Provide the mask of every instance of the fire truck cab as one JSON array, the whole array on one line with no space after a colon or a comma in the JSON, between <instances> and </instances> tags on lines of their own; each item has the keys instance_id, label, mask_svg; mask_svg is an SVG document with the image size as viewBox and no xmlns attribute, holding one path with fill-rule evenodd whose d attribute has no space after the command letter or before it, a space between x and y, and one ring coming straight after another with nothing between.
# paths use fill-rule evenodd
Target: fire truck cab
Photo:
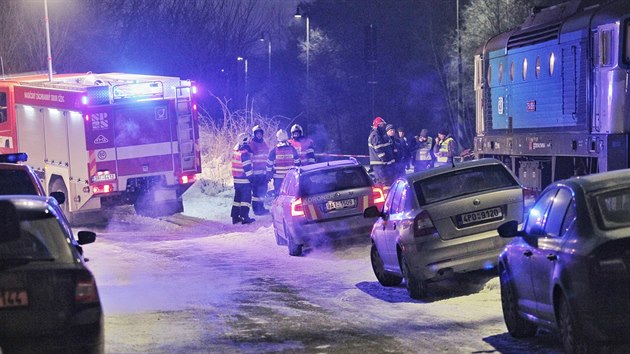
<instances>
[{"instance_id":1,"label":"fire truck cab","mask_svg":"<svg viewBox=\"0 0 630 354\"><path fill-rule=\"evenodd\" d=\"M195 99L196 88L192 82L175 77L141 75L120 73L96 74L58 74L51 82L46 75L25 75L0 79L0 153L27 152L32 165L48 194L59 191L66 195L65 212L71 220L84 211L93 211L120 204L133 204L137 213L150 216L163 215L183 210L181 196L194 181L197 173L201 172L198 125Z\"/></svg>"}]
</instances>

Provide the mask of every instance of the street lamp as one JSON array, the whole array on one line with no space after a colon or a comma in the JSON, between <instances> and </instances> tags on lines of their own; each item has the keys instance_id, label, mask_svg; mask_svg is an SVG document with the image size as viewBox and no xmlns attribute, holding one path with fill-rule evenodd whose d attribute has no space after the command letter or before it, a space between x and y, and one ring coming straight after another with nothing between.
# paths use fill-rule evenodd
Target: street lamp
<instances>
[{"instance_id":1,"label":"street lamp","mask_svg":"<svg viewBox=\"0 0 630 354\"><path fill-rule=\"evenodd\" d=\"M305 16L306 32L306 84L307 88L306 105L306 122L305 126L308 128L309 115L310 97L310 64L310 21L308 15L302 14L300 10L300 6L298 5L294 16L296 19L300 19Z\"/></svg>"},{"instance_id":2,"label":"street lamp","mask_svg":"<svg viewBox=\"0 0 630 354\"><path fill-rule=\"evenodd\" d=\"M243 62L244 64L244 93L245 99L247 99L248 89L248 60L245 58L240 56L238 57L237 58L237 62ZM246 104L248 103L246 102L245 102Z\"/></svg>"},{"instance_id":3,"label":"street lamp","mask_svg":"<svg viewBox=\"0 0 630 354\"><path fill-rule=\"evenodd\" d=\"M268 80L271 80L272 50L272 43L271 38L267 33L267 36L265 36L265 32L264 32L262 33L261 34L260 41L263 42L267 39L268 49Z\"/></svg>"}]
</instances>

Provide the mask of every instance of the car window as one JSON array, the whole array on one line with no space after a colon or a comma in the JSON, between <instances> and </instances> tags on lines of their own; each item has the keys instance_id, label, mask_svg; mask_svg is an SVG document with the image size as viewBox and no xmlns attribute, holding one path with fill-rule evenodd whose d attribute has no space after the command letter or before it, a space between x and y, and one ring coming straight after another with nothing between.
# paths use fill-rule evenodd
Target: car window
<instances>
[{"instance_id":1,"label":"car window","mask_svg":"<svg viewBox=\"0 0 630 354\"><path fill-rule=\"evenodd\" d=\"M300 181L302 195L306 196L343 190L350 189L367 187L371 187L371 182L364 168L360 166L352 166L354 167L339 169L330 169L310 172L302 175Z\"/></svg>"},{"instance_id":2,"label":"car window","mask_svg":"<svg viewBox=\"0 0 630 354\"><path fill-rule=\"evenodd\" d=\"M21 233L19 238L13 241L0 243L0 262L5 261L17 261L21 260L36 261L52 261L60 263L73 263L74 259L72 252L70 248L71 240L59 223L57 219L50 213L46 213L42 211L19 211Z\"/></svg>"},{"instance_id":3,"label":"car window","mask_svg":"<svg viewBox=\"0 0 630 354\"><path fill-rule=\"evenodd\" d=\"M392 215L393 214L402 212L402 207L401 209L402 202L403 192L405 185L403 182L398 182L395 187L395 195L392 201L391 210Z\"/></svg>"},{"instance_id":4,"label":"car window","mask_svg":"<svg viewBox=\"0 0 630 354\"><path fill-rule=\"evenodd\" d=\"M38 192L28 172L24 170L0 170L0 195L38 195Z\"/></svg>"},{"instance_id":5,"label":"car window","mask_svg":"<svg viewBox=\"0 0 630 354\"><path fill-rule=\"evenodd\" d=\"M442 174L414 182L414 187L420 206L425 205L470 194L510 187L519 186L518 182L503 165L491 164L493 165L477 166L461 170L456 170L449 173Z\"/></svg>"},{"instance_id":6,"label":"car window","mask_svg":"<svg viewBox=\"0 0 630 354\"><path fill-rule=\"evenodd\" d=\"M285 177L282 184L281 183L280 194L283 195L291 195L292 187L291 189L294 179L295 179L294 174L295 173L289 172Z\"/></svg>"},{"instance_id":7,"label":"car window","mask_svg":"<svg viewBox=\"0 0 630 354\"><path fill-rule=\"evenodd\" d=\"M396 192L398 189L398 185L402 182L396 181L392 186L388 194L383 207L383 213L389 213L392 209L392 205L394 200L396 196Z\"/></svg>"},{"instance_id":8,"label":"car window","mask_svg":"<svg viewBox=\"0 0 630 354\"><path fill-rule=\"evenodd\" d=\"M577 211L576 206L575 199L572 199L567 210L567 212L563 220L562 226L561 229L561 236L565 236L563 235L569 230L573 223L576 219L577 215Z\"/></svg>"},{"instance_id":9,"label":"car window","mask_svg":"<svg viewBox=\"0 0 630 354\"><path fill-rule=\"evenodd\" d=\"M630 203L630 187L626 186L626 187L610 190L594 195L594 199L596 207L596 211L599 227L603 229L615 229L630 226Z\"/></svg>"},{"instance_id":10,"label":"car window","mask_svg":"<svg viewBox=\"0 0 630 354\"><path fill-rule=\"evenodd\" d=\"M546 223L544 227L546 235L552 237L559 237L561 234L561 227L569 205L573 199L572 192L565 188L560 188L557 193L552 202L551 208L549 211Z\"/></svg>"},{"instance_id":11,"label":"car window","mask_svg":"<svg viewBox=\"0 0 630 354\"><path fill-rule=\"evenodd\" d=\"M542 234L544 229L545 223L548 213L549 207L558 190L554 188L547 191L541 195L534 205L530 210L525 227L525 233L534 235L537 234Z\"/></svg>"}]
</instances>

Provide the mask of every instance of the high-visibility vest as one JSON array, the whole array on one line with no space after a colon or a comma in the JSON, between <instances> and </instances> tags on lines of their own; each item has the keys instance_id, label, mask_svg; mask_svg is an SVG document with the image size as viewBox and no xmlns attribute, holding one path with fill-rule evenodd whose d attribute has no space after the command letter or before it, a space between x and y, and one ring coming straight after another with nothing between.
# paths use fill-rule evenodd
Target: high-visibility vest
<instances>
[{"instance_id":1,"label":"high-visibility vest","mask_svg":"<svg viewBox=\"0 0 630 354\"><path fill-rule=\"evenodd\" d=\"M314 146L313 141L309 138L302 136L297 139L293 138L288 141L290 145L291 145L295 148L299 155L300 161L300 165L304 166L305 165L316 163L315 159Z\"/></svg>"},{"instance_id":2,"label":"high-visibility vest","mask_svg":"<svg viewBox=\"0 0 630 354\"><path fill-rule=\"evenodd\" d=\"M297 150L292 146L285 142L286 143L279 143L275 148L270 151L267 162L267 174L273 173L273 178L284 178L287 173L292 167L300 165L300 159Z\"/></svg>"},{"instance_id":3,"label":"high-visibility vest","mask_svg":"<svg viewBox=\"0 0 630 354\"><path fill-rule=\"evenodd\" d=\"M427 140L423 142L419 141L418 142L418 143L419 148L416 154L416 160L420 160L424 161L431 160L432 158L431 154L432 146L433 141L431 137L427 137Z\"/></svg>"},{"instance_id":4,"label":"high-visibility vest","mask_svg":"<svg viewBox=\"0 0 630 354\"><path fill-rule=\"evenodd\" d=\"M454 139L453 138L449 136L443 141L439 143L439 149L437 155L436 153L436 158L437 162L442 163L447 163L452 161L452 152L451 145L454 141Z\"/></svg>"},{"instance_id":5,"label":"high-visibility vest","mask_svg":"<svg viewBox=\"0 0 630 354\"><path fill-rule=\"evenodd\" d=\"M270 149L264 140L261 139L259 143L255 138L250 143L250 147L252 151L252 157L253 175L264 175L266 170L267 160Z\"/></svg>"},{"instance_id":6,"label":"high-visibility vest","mask_svg":"<svg viewBox=\"0 0 630 354\"><path fill-rule=\"evenodd\" d=\"M250 157L250 150L242 146L236 146L233 152L232 159L232 175L234 179L234 184L239 184L250 183L248 177L252 175L252 163Z\"/></svg>"}]
</instances>

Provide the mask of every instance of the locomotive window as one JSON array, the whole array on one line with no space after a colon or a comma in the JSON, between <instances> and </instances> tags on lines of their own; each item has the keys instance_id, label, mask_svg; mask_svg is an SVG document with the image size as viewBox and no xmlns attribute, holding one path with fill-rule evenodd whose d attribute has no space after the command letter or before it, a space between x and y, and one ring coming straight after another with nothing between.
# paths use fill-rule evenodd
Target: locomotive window
<instances>
[{"instance_id":1,"label":"locomotive window","mask_svg":"<svg viewBox=\"0 0 630 354\"><path fill-rule=\"evenodd\" d=\"M601 66L608 66L612 65L611 46L612 48L612 35L611 30L606 30L601 32L600 39L599 50L600 48L600 55L599 62Z\"/></svg>"},{"instance_id":2,"label":"locomotive window","mask_svg":"<svg viewBox=\"0 0 630 354\"><path fill-rule=\"evenodd\" d=\"M502 81L503 67L502 63L499 63L498 76L498 82L501 83Z\"/></svg>"},{"instance_id":3,"label":"locomotive window","mask_svg":"<svg viewBox=\"0 0 630 354\"><path fill-rule=\"evenodd\" d=\"M522 76L523 80L526 80L528 64L527 58L524 58L523 61L523 67Z\"/></svg>"},{"instance_id":4,"label":"locomotive window","mask_svg":"<svg viewBox=\"0 0 630 354\"><path fill-rule=\"evenodd\" d=\"M510 80L513 81L514 81L514 62L512 62L510 68Z\"/></svg>"},{"instance_id":5,"label":"locomotive window","mask_svg":"<svg viewBox=\"0 0 630 354\"><path fill-rule=\"evenodd\" d=\"M549 63L549 75L552 76L554 71L555 61L555 55L553 52L550 54Z\"/></svg>"},{"instance_id":6,"label":"locomotive window","mask_svg":"<svg viewBox=\"0 0 630 354\"><path fill-rule=\"evenodd\" d=\"M537 56L536 60L535 73L536 78L539 78L541 69L541 63L540 56Z\"/></svg>"},{"instance_id":7,"label":"locomotive window","mask_svg":"<svg viewBox=\"0 0 630 354\"><path fill-rule=\"evenodd\" d=\"M0 92L0 124L6 122L7 120L7 94L4 92Z\"/></svg>"}]
</instances>

